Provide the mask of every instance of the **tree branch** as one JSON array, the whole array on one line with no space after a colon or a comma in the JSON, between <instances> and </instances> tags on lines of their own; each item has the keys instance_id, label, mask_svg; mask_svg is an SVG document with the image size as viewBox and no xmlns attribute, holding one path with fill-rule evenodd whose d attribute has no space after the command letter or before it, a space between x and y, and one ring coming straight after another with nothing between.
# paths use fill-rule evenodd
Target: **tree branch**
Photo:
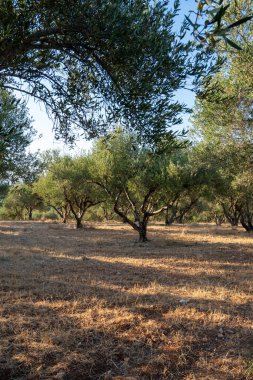
<instances>
[{"instance_id":1,"label":"tree branch","mask_svg":"<svg viewBox=\"0 0 253 380\"><path fill-rule=\"evenodd\" d=\"M149 216L148 217L156 215L162 212L163 211L168 209L168 206L165 206L155 211L151 212L145 212L145 215Z\"/></svg>"}]
</instances>

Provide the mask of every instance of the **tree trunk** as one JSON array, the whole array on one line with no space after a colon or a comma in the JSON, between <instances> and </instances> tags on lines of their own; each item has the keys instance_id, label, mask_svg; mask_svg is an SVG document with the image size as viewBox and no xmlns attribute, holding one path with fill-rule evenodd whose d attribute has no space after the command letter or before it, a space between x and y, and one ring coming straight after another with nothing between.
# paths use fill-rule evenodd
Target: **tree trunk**
<instances>
[{"instance_id":1,"label":"tree trunk","mask_svg":"<svg viewBox=\"0 0 253 380\"><path fill-rule=\"evenodd\" d=\"M248 210L246 210L242 212L241 217L241 223L244 229L248 232L253 232L252 216Z\"/></svg>"},{"instance_id":2,"label":"tree trunk","mask_svg":"<svg viewBox=\"0 0 253 380\"><path fill-rule=\"evenodd\" d=\"M118 202L118 196L114 205L114 209L115 213L121 217L123 221L124 221L130 225L135 231L138 231L139 235L139 242L146 242L148 241L147 236L147 227L149 219L149 217L148 213L144 212L144 215L141 217L135 209L134 216L134 220L135 218L136 222L128 218L127 214L123 211L119 210L117 202Z\"/></svg>"},{"instance_id":3,"label":"tree trunk","mask_svg":"<svg viewBox=\"0 0 253 380\"><path fill-rule=\"evenodd\" d=\"M169 224L169 214L168 207L165 212L165 225L168 226Z\"/></svg>"},{"instance_id":4,"label":"tree trunk","mask_svg":"<svg viewBox=\"0 0 253 380\"><path fill-rule=\"evenodd\" d=\"M146 242L148 241L147 236L147 226L145 225L143 225L139 227L139 241L142 242Z\"/></svg>"},{"instance_id":5,"label":"tree trunk","mask_svg":"<svg viewBox=\"0 0 253 380\"><path fill-rule=\"evenodd\" d=\"M214 219L217 226L223 225L221 224L224 223L225 219L225 216L223 214L215 213L214 214Z\"/></svg>"},{"instance_id":6,"label":"tree trunk","mask_svg":"<svg viewBox=\"0 0 253 380\"><path fill-rule=\"evenodd\" d=\"M144 215L144 217L142 221L139 221L139 225L138 229L139 235L139 241L142 242L146 242L148 241L147 236L147 230L148 220L149 218Z\"/></svg>"},{"instance_id":7,"label":"tree trunk","mask_svg":"<svg viewBox=\"0 0 253 380\"><path fill-rule=\"evenodd\" d=\"M107 223L109 220L109 216L108 211L106 207L102 207L103 212L104 216L103 214L103 218Z\"/></svg>"},{"instance_id":8,"label":"tree trunk","mask_svg":"<svg viewBox=\"0 0 253 380\"><path fill-rule=\"evenodd\" d=\"M230 207L228 210L224 204L222 204L223 211L225 216L227 220L231 225L232 226L238 226L240 218L240 212L236 207Z\"/></svg>"},{"instance_id":9,"label":"tree trunk","mask_svg":"<svg viewBox=\"0 0 253 380\"><path fill-rule=\"evenodd\" d=\"M178 218L178 222L179 224L183 224L184 217L184 213L181 213Z\"/></svg>"},{"instance_id":10,"label":"tree trunk","mask_svg":"<svg viewBox=\"0 0 253 380\"><path fill-rule=\"evenodd\" d=\"M175 210L172 207L171 212L169 217L169 208L166 209L165 218L165 225L167 226L172 225L175 220L176 214Z\"/></svg>"},{"instance_id":11,"label":"tree trunk","mask_svg":"<svg viewBox=\"0 0 253 380\"><path fill-rule=\"evenodd\" d=\"M83 218L76 218L76 228L79 229L83 228L82 219Z\"/></svg>"},{"instance_id":12,"label":"tree trunk","mask_svg":"<svg viewBox=\"0 0 253 380\"><path fill-rule=\"evenodd\" d=\"M33 212L32 208L29 208L28 211L28 218L31 222L32 218L32 212Z\"/></svg>"},{"instance_id":13,"label":"tree trunk","mask_svg":"<svg viewBox=\"0 0 253 380\"><path fill-rule=\"evenodd\" d=\"M64 208L64 210L62 214L62 223L66 224L67 222L67 220L69 216L69 212L68 208Z\"/></svg>"}]
</instances>

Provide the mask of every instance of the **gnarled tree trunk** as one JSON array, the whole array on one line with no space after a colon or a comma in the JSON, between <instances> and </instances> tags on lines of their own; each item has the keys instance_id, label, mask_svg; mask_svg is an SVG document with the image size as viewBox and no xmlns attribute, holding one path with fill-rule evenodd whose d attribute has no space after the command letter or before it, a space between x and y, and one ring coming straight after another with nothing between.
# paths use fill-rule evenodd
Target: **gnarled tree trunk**
<instances>
[{"instance_id":1,"label":"gnarled tree trunk","mask_svg":"<svg viewBox=\"0 0 253 380\"><path fill-rule=\"evenodd\" d=\"M141 222L138 230L139 234L139 241L142 242L146 242L148 241L147 236L147 226L148 220Z\"/></svg>"},{"instance_id":2,"label":"gnarled tree trunk","mask_svg":"<svg viewBox=\"0 0 253 380\"><path fill-rule=\"evenodd\" d=\"M222 208L225 216L227 220L231 225L232 226L238 226L240 220L241 214L241 207L238 206L240 205L235 204L231 204L228 208L223 202L222 204Z\"/></svg>"},{"instance_id":3,"label":"gnarled tree trunk","mask_svg":"<svg viewBox=\"0 0 253 380\"><path fill-rule=\"evenodd\" d=\"M82 219L82 218L75 217L76 221L76 228L79 229L83 228Z\"/></svg>"},{"instance_id":4,"label":"gnarled tree trunk","mask_svg":"<svg viewBox=\"0 0 253 380\"><path fill-rule=\"evenodd\" d=\"M165 225L168 226L172 225L175 220L176 216L175 208L171 207L170 208L171 211L169 216L169 206L166 210L165 215Z\"/></svg>"},{"instance_id":5,"label":"gnarled tree trunk","mask_svg":"<svg viewBox=\"0 0 253 380\"><path fill-rule=\"evenodd\" d=\"M243 227L247 232L253 232L253 224L252 219L253 215L252 214L249 210L247 206L246 208L242 210L241 216L240 220Z\"/></svg>"}]
</instances>

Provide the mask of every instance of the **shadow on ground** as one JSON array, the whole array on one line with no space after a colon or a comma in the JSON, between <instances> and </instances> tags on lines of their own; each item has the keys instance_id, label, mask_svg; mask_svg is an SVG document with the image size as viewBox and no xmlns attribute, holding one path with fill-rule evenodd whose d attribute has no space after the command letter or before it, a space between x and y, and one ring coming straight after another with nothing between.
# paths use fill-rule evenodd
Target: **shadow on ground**
<instances>
[{"instance_id":1,"label":"shadow on ground","mask_svg":"<svg viewBox=\"0 0 253 380\"><path fill-rule=\"evenodd\" d=\"M124 226L104 226L78 231L61 225L34 223L8 223L0 226L1 233L0 264L0 292L2 301L0 309L0 330L1 336L0 379L60 379L66 380L83 379L174 379L179 380L201 379L248 380L252 378L251 367L253 362L252 305L252 252L249 241L230 244L226 241L198 241L200 233L206 240L207 227L191 227L191 231L182 233L184 227L178 227L168 233L162 228L154 226L149 234L153 239L148 245L136 243L136 234Z\"/></svg>"}]
</instances>

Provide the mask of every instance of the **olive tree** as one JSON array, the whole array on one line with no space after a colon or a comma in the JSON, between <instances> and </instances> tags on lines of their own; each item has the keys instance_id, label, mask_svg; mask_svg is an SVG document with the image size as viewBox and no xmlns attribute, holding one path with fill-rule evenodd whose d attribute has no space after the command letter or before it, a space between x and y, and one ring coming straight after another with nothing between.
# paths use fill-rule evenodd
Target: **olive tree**
<instances>
[{"instance_id":1,"label":"olive tree","mask_svg":"<svg viewBox=\"0 0 253 380\"><path fill-rule=\"evenodd\" d=\"M55 179L53 172L49 172L45 173L39 177L38 181L33 185L37 193L41 196L45 203L45 204L54 209L60 218L61 218L63 223L66 223L68 218L70 214L70 208L69 204L65 198L62 189L60 182Z\"/></svg>"},{"instance_id":2,"label":"olive tree","mask_svg":"<svg viewBox=\"0 0 253 380\"><path fill-rule=\"evenodd\" d=\"M180 121L178 114L186 107L174 99L175 91L191 84L193 79L198 78L213 69L213 62L191 42L184 39L184 31L175 32L174 24L180 5L178 0L171 4L166 0L153 1L149 0L124 1L96 0L63 0L53 1L1 0L0 5L0 87L21 92L30 95L44 104L49 114L54 119L56 134L71 140L76 127L81 128L81 134L91 138L105 132L112 123L118 122L137 131L150 141L163 133Z\"/></svg>"},{"instance_id":3,"label":"olive tree","mask_svg":"<svg viewBox=\"0 0 253 380\"><path fill-rule=\"evenodd\" d=\"M43 201L41 197L36 193L31 185L23 184L19 184L12 187L4 200L3 205L4 209L8 210L8 212L11 216L15 218L22 219L25 212L29 220L32 220L33 212L36 209L42 209L44 205L43 206Z\"/></svg>"},{"instance_id":4,"label":"olive tree","mask_svg":"<svg viewBox=\"0 0 253 380\"><path fill-rule=\"evenodd\" d=\"M81 155L83 156L73 158L69 156L59 157L48 167L48 171L39 180L36 186L37 191L42 195L46 203L51 205L62 218L65 222L70 212L75 219L77 228L83 228L83 223L82 222L86 211L91 207L101 203L101 193L98 188L91 182L90 167L90 158L86 155ZM51 185L49 190L46 185Z\"/></svg>"},{"instance_id":5,"label":"olive tree","mask_svg":"<svg viewBox=\"0 0 253 380\"><path fill-rule=\"evenodd\" d=\"M188 147L187 148L181 149L173 153L169 159L167 167L167 174L165 182L160 192L160 201L167 206L165 217L165 225L169 225L176 221L182 224L185 217L197 204L204 190L206 179L206 174L201 165L195 163L193 159L193 149Z\"/></svg>"},{"instance_id":6,"label":"olive tree","mask_svg":"<svg viewBox=\"0 0 253 380\"><path fill-rule=\"evenodd\" d=\"M252 64L252 56L248 55L248 50L241 53L236 57L231 60L228 72L219 74L209 85L207 97L201 98L197 102L193 119L194 129L197 142L199 146L198 159L207 168L212 168L212 191L214 199L221 205L226 219L233 225L237 225L240 220L247 231L252 230L252 198L250 188L250 184L252 181L252 157L253 153L252 146L253 139L252 126L253 117L252 110L252 88L250 84L253 80L249 70L242 69L240 72L236 69L236 62L240 61L245 62L245 66L251 68L249 64L249 59Z\"/></svg>"},{"instance_id":7,"label":"olive tree","mask_svg":"<svg viewBox=\"0 0 253 380\"><path fill-rule=\"evenodd\" d=\"M6 90L0 89L0 181L9 180L16 180L21 178L27 180L32 180L31 173L27 168L31 165L36 169L34 172L39 168L39 164L38 155L26 153L26 150L31 142L35 134L35 131L32 126L32 122L28 114L28 111L24 102L18 100Z\"/></svg>"},{"instance_id":8,"label":"olive tree","mask_svg":"<svg viewBox=\"0 0 253 380\"><path fill-rule=\"evenodd\" d=\"M139 236L139 240L143 242L147 241L147 227L150 217L158 214L167 208L167 205L159 205L160 198L159 191L163 186L166 180L169 153L163 153L153 150L149 147L144 147L139 145L134 135L124 133L120 130L117 130L109 137L105 139L100 139L95 145L91 156L93 164L93 181L105 191L110 197L113 202L113 207L116 214L125 222L138 232Z\"/></svg>"}]
</instances>

